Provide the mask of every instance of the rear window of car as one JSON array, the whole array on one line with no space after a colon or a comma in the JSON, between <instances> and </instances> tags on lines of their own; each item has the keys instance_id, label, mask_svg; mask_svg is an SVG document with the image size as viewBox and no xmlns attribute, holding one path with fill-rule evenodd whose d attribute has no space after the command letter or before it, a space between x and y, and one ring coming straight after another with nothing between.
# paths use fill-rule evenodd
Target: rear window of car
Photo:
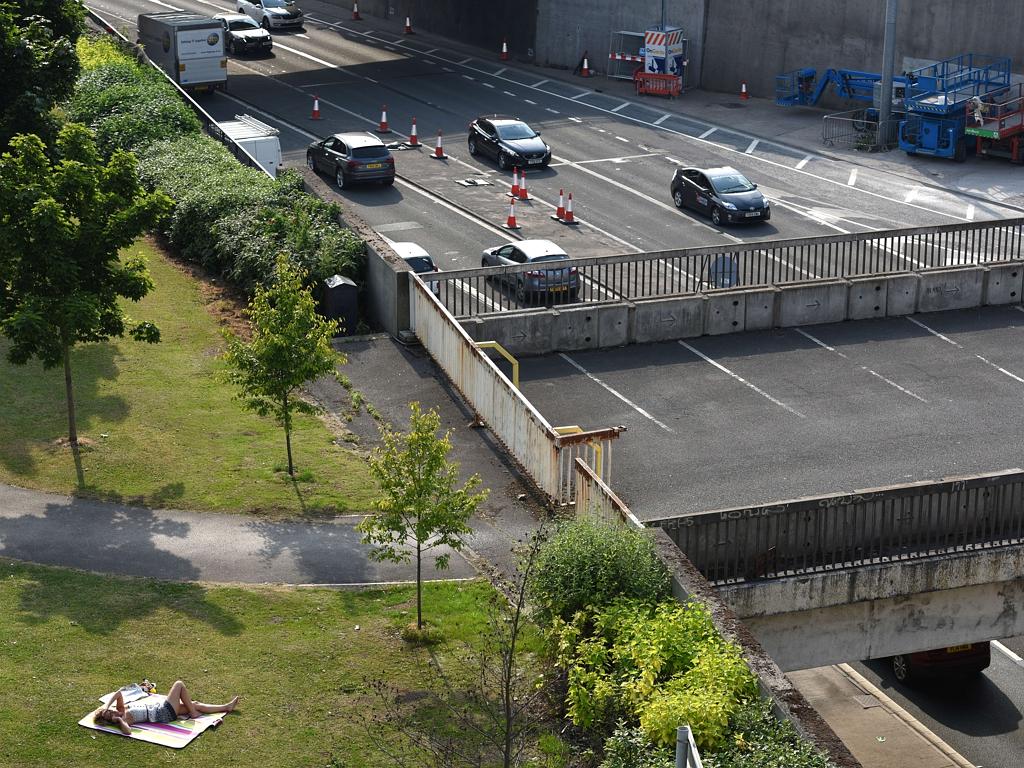
<instances>
[{"instance_id":1,"label":"rear window of car","mask_svg":"<svg viewBox=\"0 0 1024 768\"><path fill-rule=\"evenodd\" d=\"M410 257L405 259L413 271L417 273L431 272L435 270L435 265L429 257Z\"/></svg>"},{"instance_id":2,"label":"rear window of car","mask_svg":"<svg viewBox=\"0 0 1024 768\"><path fill-rule=\"evenodd\" d=\"M388 149L384 146L365 146L361 147L354 147L351 154L353 158L365 159L378 158L383 158L389 155Z\"/></svg>"},{"instance_id":3,"label":"rear window of car","mask_svg":"<svg viewBox=\"0 0 1024 768\"><path fill-rule=\"evenodd\" d=\"M563 260L568 259L568 256L563 254L551 254L535 257L530 259L531 263L539 262L544 261L548 261Z\"/></svg>"}]
</instances>

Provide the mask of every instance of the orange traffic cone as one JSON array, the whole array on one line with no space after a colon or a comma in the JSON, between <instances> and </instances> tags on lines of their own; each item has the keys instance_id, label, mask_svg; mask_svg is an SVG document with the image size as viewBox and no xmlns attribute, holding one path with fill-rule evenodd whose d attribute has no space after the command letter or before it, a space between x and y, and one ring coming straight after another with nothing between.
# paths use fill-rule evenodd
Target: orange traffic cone
<instances>
[{"instance_id":1,"label":"orange traffic cone","mask_svg":"<svg viewBox=\"0 0 1024 768\"><path fill-rule=\"evenodd\" d=\"M584 55L580 75L582 77L590 77L590 73L589 68L588 59L586 55Z\"/></svg>"},{"instance_id":2,"label":"orange traffic cone","mask_svg":"<svg viewBox=\"0 0 1024 768\"><path fill-rule=\"evenodd\" d=\"M414 34L411 25L410 17L406 15L404 34Z\"/></svg>"},{"instance_id":3,"label":"orange traffic cone","mask_svg":"<svg viewBox=\"0 0 1024 768\"><path fill-rule=\"evenodd\" d=\"M507 43L507 38L503 38L502 48L500 56L500 60L508 60L509 57Z\"/></svg>"},{"instance_id":4,"label":"orange traffic cone","mask_svg":"<svg viewBox=\"0 0 1024 768\"><path fill-rule=\"evenodd\" d=\"M564 189L559 189L559 199L555 214L551 216L552 219L561 221L565 217L564 196Z\"/></svg>"},{"instance_id":5,"label":"orange traffic cone","mask_svg":"<svg viewBox=\"0 0 1024 768\"><path fill-rule=\"evenodd\" d=\"M521 228L517 223L515 213L515 199L513 198L510 202L509 212L505 228L514 230Z\"/></svg>"},{"instance_id":6,"label":"orange traffic cone","mask_svg":"<svg viewBox=\"0 0 1024 768\"><path fill-rule=\"evenodd\" d=\"M422 146L418 140L417 131L416 118L412 117L412 123L411 132L409 138L408 145L412 147L418 147Z\"/></svg>"},{"instance_id":7,"label":"orange traffic cone","mask_svg":"<svg viewBox=\"0 0 1024 768\"><path fill-rule=\"evenodd\" d=\"M353 21L358 21L362 20L358 7L358 2L359 1L355 0L353 5L352 18Z\"/></svg>"},{"instance_id":8,"label":"orange traffic cone","mask_svg":"<svg viewBox=\"0 0 1024 768\"><path fill-rule=\"evenodd\" d=\"M522 201L526 201L531 199L527 190L526 177L525 170L521 175L521 177L518 195L518 199Z\"/></svg>"},{"instance_id":9,"label":"orange traffic cone","mask_svg":"<svg viewBox=\"0 0 1024 768\"><path fill-rule=\"evenodd\" d=\"M741 81L741 88L739 96L740 100L748 100L749 97L746 80Z\"/></svg>"},{"instance_id":10,"label":"orange traffic cone","mask_svg":"<svg viewBox=\"0 0 1024 768\"><path fill-rule=\"evenodd\" d=\"M435 151L431 157L435 159L447 159L448 156L444 153L442 145L442 131L438 129Z\"/></svg>"},{"instance_id":11,"label":"orange traffic cone","mask_svg":"<svg viewBox=\"0 0 1024 768\"><path fill-rule=\"evenodd\" d=\"M382 133L389 133L390 131L388 124L387 114L386 109L386 105L382 105L382 112L379 125L375 132Z\"/></svg>"},{"instance_id":12,"label":"orange traffic cone","mask_svg":"<svg viewBox=\"0 0 1024 768\"><path fill-rule=\"evenodd\" d=\"M563 218L561 220L563 224L572 225L579 224L574 220L573 205L573 196L571 192L568 195L568 199Z\"/></svg>"},{"instance_id":13,"label":"orange traffic cone","mask_svg":"<svg viewBox=\"0 0 1024 768\"><path fill-rule=\"evenodd\" d=\"M310 119L315 120L321 120L318 96L314 95L314 99L311 117Z\"/></svg>"},{"instance_id":14,"label":"orange traffic cone","mask_svg":"<svg viewBox=\"0 0 1024 768\"><path fill-rule=\"evenodd\" d=\"M508 194L509 197L514 198L518 198L520 189L519 184L519 171L516 166L513 170L513 179L512 183L511 190Z\"/></svg>"}]
</instances>

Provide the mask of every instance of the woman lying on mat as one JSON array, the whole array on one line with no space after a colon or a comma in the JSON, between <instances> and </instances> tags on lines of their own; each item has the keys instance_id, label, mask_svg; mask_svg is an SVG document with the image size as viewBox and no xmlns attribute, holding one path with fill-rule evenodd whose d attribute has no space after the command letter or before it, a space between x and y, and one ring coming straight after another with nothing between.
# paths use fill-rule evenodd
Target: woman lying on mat
<instances>
[{"instance_id":1,"label":"woman lying on mat","mask_svg":"<svg viewBox=\"0 0 1024 768\"><path fill-rule=\"evenodd\" d=\"M125 705L121 691L117 691L109 703L95 711L96 722L103 720L113 723L126 735L131 735L131 725L145 722L168 723L184 715L194 718L202 714L225 713L233 711L240 699L237 695L226 704L214 705L193 701L182 681L178 680L170 688L165 701L158 703L139 702Z\"/></svg>"}]
</instances>

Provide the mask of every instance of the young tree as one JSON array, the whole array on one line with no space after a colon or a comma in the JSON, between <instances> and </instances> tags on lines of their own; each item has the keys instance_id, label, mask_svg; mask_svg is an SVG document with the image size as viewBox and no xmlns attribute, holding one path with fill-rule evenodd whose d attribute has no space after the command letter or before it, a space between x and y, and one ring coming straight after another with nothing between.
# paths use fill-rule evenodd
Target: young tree
<instances>
[{"instance_id":1,"label":"young tree","mask_svg":"<svg viewBox=\"0 0 1024 768\"><path fill-rule=\"evenodd\" d=\"M134 155L118 151L103 165L88 129L72 123L61 129L50 161L38 136L20 135L11 141L11 151L0 156L0 332L9 339L8 360L20 366L36 356L47 369L63 363L70 441L82 483L69 350L77 343L101 341L123 336L126 330L133 338L151 343L159 341L159 331L152 323L132 323L124 314L118 299L141 300L153 287L142 259L119 259L119 252L156 223L172 204L163 193L146 194L138 181Z\"/></svg>"},{"instance_id":2,"label":"young tree","mask_svg":"<svg viewBox=\"0 0 1024 768\"><path fill-rule=\"evenodd\" d=\"M440 418L436 410L422 411L417 401L410 404L410 430L405 434L381 427L382 445L375 450L370 460L371 472L378 482L382 495L377 504L378 513L368 517L358 525L364 543L374 545L369 557L378 561L407 562L413 557L406 545L411 541L414 546L417 593L417 629L422 629L422 556L426 552L442 545L459 552L464 544L460 536L471 532L468 521L476 509L486 498L489 492L472 493L482 480L475 473L460 489L456 488L459 466L446 460L451 449L450 432L439 438ZM435 567L441 570L448 568L450 552L435 556Z\"/></svg>"},{"instance_id":3,"label":"young tree","mask_svg":"<svg viewBox=\"0 0 1024 768\"><path fill-rule=\"evenodd\" d=\"M258 286L246 312L252 323L252 339L247 343L229 330L224 333L228 346L224 356L230 368L227 378L241 389L238 397L245 408L263 416L272 415L285 432L289 475L294 476L291 436L294 414L317 414L320 409L297 396L299 389L308 381L336 372L336 365L345 363L345 357L331 348L331 338L337 333L338 321L329 321L317 314L314 300L309 289L303 287L303 273L284 256L279 256L276 263L274 282L268 287Z\"/></svg>"}]
</instances>

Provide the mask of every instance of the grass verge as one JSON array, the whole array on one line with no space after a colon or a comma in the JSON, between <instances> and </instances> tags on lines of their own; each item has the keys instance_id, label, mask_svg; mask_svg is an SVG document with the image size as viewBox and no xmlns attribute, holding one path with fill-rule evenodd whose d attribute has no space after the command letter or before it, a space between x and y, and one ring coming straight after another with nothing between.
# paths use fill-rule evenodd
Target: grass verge
<instances>
[{"instance_id":1,"label":"grass verge","mask_svg":"<svg viewBox=\"0 0 1024 768\"><path fill-rule=\"evenodd\" d=\"M0 765L11 768L43 766L179 765L182 759L196 766L344 766L348 768L378 768L382 764L371 746L379 739L401 739L398 734L373 733L374 699L363 692L367 678L386 678L409 698L429 697L430 659L444 659L447 648L477 641L487 626L487 603L493 592L487 581L424 584L425 615L444 631L445 645L414 649L400 641L400 632L415 614L415 587L367 591L205 586L106 576L0 560ZM206 732L181 752L82 728L76 722L94 707L100 694L147 676L163 693L175 679L182 678L200 700L218 702L238 693L243 697L238 712L230 715L218 729ZM531 634L522 647L529 649L537 638Z\"/></svg>"},{"instance_id":2,"label":"grass verge","mask_svg":"<svg viewBox=\"0 0 1024 768\"><path fill-rule=\"evenodd\" d=\"M154 321L161 328L162 342L153 346L127 339L78 346L71 357L80 434L88 440L83 455L86 485L78 489L71 452L56 441L68 434L62 368L46 371L36 362L16 367L6 361L6 342L0 337L0 483L150 506L268 513L288 515L321 512L361 512L370 509L376 494L365 459L356 451L339 445L320 419L300 416L295 422L293 441L299 480L288 479L283 430L272 421L243 411L234 398L234 389L218 377L225 364L218 358L223 348L218 324L206 307L195 280L182 273L149 241L140 241L132 249L147 257L156 288L143 301L127 306L132 317Z\"/></svg>"}]
</instances>

